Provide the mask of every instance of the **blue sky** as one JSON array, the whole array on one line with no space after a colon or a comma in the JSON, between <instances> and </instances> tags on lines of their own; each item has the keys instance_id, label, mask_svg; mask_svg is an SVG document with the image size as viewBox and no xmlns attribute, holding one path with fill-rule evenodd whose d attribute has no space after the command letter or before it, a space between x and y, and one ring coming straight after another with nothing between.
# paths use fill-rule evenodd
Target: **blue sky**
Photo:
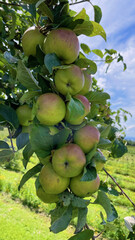
<instances>
[{"instance_id":1,"label":"blue sky","mask_svg":"<svg viewBox=\"0 0 135 240\"><path fill-rule=\"evenodd\" d=\"M123 123L126 128L126 133L127 137L135 137L135 1L131 0L126 1L120 0L93 0L92 3L101 7L103 15L100 25L101 24L106 32L107 36L107 43L99 36L91 38L81 35L79 38L80 43L83 42L89 45L90 49L94 49L98 48L102 50L106 48L110 49L114 49L121 53L124 58L124 63L125 61L127 65L127 69L124 73L122 63L117 63L115 61L109 69L107 74L105 73L106 65L100 63L98 66L98 70L96 76L99 85L104 88L104 90L110 94L111 98L111 109L116 110L120 107L128 111L132 114L132 119L129 115L127 123ZM87 13L90 17L91 20L93 20L93 11L92 6L88 3L83 3L72 6L74 7L71 8L78 12L83 8L85 8Z\"/></svg>"}]
</instances>

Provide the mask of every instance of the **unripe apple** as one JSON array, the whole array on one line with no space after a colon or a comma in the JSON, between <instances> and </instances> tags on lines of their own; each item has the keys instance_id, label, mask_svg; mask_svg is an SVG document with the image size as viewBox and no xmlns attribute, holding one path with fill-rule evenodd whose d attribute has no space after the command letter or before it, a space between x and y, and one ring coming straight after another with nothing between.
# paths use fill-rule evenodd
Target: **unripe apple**
<instances>
[{"instance_id":1,"label":"unripe apple","mask_svg":"<svg viewBox=\"0 0 135 240\"><path fill-rule=\"evenodd\" d=\"M67 109L65 119L67 122L73 125L80 125L83 121L85 117L90 111L90 106L91 106L88 100L85 96L81 95L77 94L79 95L76 95L73 97L81 101L84 106L84 114L82 116L78 117L75 119L71 119L70 117L70 113L68 109L68 107ZM67 103L67 107L68 106L69 103Z\"/></svg>"},{"instance_id":2,"label":"unripe apple","mask_svg":"<svg viewBox=\"0 0 135 240\"><path fill-rule=\"evenodd\" d=\"M52 159L52 164L53 168L57 174L63 177L73 177L79 175L82 171L86 163L86 159L84 154L80 147L78 145L74 144L67 144L54 152Z\"/></svg>"},{"instance_id":3,"label":"unripe apple","mask_svg":"<svg viewBox=\"0 0 135 240\"><path fill-rule=\"evenodd\" d=\"M66 107L64 102L61 97L56 94L52 93L45 93L38 97L36 104L36 116L38 120L39 120L41 124L50 125L54 125L58 123L64 119L66 111Z\"/></svg>"},{"instance_id":4,"label":"unripe apple","mask_svg":"<svg viewBox=\"0 0 135 240\"><path fill-rule=\"evenodd\" d=\"M59 201L59 198L57 194L48 194L43 190L42 186L39 186L37 190L36 189L36 194L40 200L44 202L45 203L54 203Z\"/></svg>"},{"instance_id":5,"label":"unripe apple","mask_svg":"<svg viewBox=\"0 0 135 240\"><path fill-rule=\"evenodd\" d=\"M64 64L70 64L74 62L78 56L79 54L79 43L78 39L76 35L72 30L65 28L61 28L54 30L50 31L45 40L44 39L44 43L43 50L45 54L54 53L58 56L58 57L63 63Z\"/></svg>"},{"instance_id":6,"label":"unripe apple","mask_svg":"<svg viewBox=\"0 0 135 240\"><path fill-rule=\"evenodd\" d=\"M25 104L26 105L19 106L16 110L16 112L20 125L28 127L26 126L28 126L32 123L33 119L32 109L27 105Z\"/></svg>"},{"instance_id":7,"label":"unripe apple","mask_svg":"<svg viewBox=\"0 0 135 240\"><path fill-rule=\"evenodd\" d=\"M92 159L94 160L96 166L95 167L97 171L101 171L103 168L106 161L106 159L100 149L97 149L97 151L95 155Z\"/></svg>"},{"instance_id":8,"label":"unripe apple","mask_svg":"<svg viewBox=\"0 0 135 240\"><path fill-rule=\"evenodd\" d=\"M70 179L65 177L59 176L54 170L51 163L47 163L49 164L44 165L39 175L39 181L44 191L49 194L58 194L63 192L64 191L65 191L69 184Z\"/></svg>"},{"instance_id":9,"label":"unripe apple","mask_svg":"<svg viewBox=\"0 0 135 240\"><path fill-rule=\"evenodd\" d=\"M82 197L82 198L90 196L94 193L99 189L100 181L99 177L97 174L97 178L91 181L80 181L82 177L82 174L79 175L73 178L71 178L70 184L70 188L73 193L77 196Z\"/></svg>"},{"instance_id":10,"label":"unripe apple","mask_svg":"<svg viewBox=\"0 0 135 240\"><path fill-rule=\"evenodd\" d=\"M74 95L76 94L83 88L84 84L84 75L80 68L79 67L75 65L72 65L67 68L63 69L59 69L56 73L54 78L55 80L55 84L57 89L61 94L66 95L69 93L72 95Z\"/></svg>"},{"instance_id":11,"label":"unripe apple","mask_svg":"<svg viewBox=\"0 0 135 240\"><path fill-rule=\"evenodd\" d=\"M40 32L38 28L34 26L33 26L29 28L24 32L24 33L22 37L22 44L23 50L25 55L28 56L33 55L31 56L36 56L36 49L37 45L40 45L41 49L43 46L43 44L45 36L41 33Z\"/></svg>"},{"instance_id":12,"label":"unripe apple","mask_svg":"<svg viewBox=\"0 0 135 240\"><path fill-rule=\"evenodd\" d=\"M87 72L85 71L83 71L84 75L84 79L85 79L83 88L81 90L79 93L79 94L84 95L88 93L91 89L92 87L92 80L91 75L87 74Z\"/></svg>"},{"instance_id":13,"label":"unripe apple","mask_svg":"<svg viewBox=\"0 0 135 240\"><path fill-rule=\"evenodd\" d=\"M84 152L84 153L88 153L95 145L96 144L99 142L100 137L100 133L97 128L89 125L87 125L83 127L76 131L74 135L74 142L79 145Z\"/></svg>"}]
</instances>

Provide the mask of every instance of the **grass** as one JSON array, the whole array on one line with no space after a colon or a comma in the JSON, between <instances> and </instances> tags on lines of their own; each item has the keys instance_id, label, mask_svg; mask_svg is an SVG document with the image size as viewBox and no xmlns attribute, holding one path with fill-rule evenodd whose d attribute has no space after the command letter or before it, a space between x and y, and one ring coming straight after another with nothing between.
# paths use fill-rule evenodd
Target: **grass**
<instances>
[{"instance_id":1,"label":"grass","mask_svg":"<svg viewBox=\"0 0 135 240\"><path fill-rule=\"evenodd\" d=\"M0 194L0 203L3 207L3 211L0 207L0 212L2 219L5 219L0 222L1 233L0 240L25 239L40 239L40 235L44 240L57 239L66 240L73 232L73 227L68 228L68 230L60 233L64 235L55 235L49 232L50 220L48 215L49 211L55 207L55 204L44 204L36 197L34 184L35 178L30 179L24 186L19 193L17 188L23 173L26 171L23 167L21 159L22 157L20 153L17 153L14 160L10 164L8 163L5 169L0 168L0 190L3 194ZM126 193L132 200L135 204L135 147L128 146L129 151L122 158L118 159L108 159L105 167L109 173L113 176ZM128 232L124 225L124 221L123 218L127 216L135 215L135 212L131 203L125 196L121 195L117 197L110 195L109 196L119 215L119 219L112 223L110 223L111 229L114 229L106 232L101 239L120 240L124 240ZM93 228L98 231L98 230L102 231L104 228L104 226L100 224L101 220L100 215L100 211L102 211L106 219L105 213L101 207L97 205L89 205L88 218L88 224ZM108 182L111 186L115 185L113 181L109 178L107 178L105 172L101 171L99 174L101 179ZM29 170L33 165L37 163L37 159L36 156L33 156L30 161L28 165ZM13 233L10 233L11 228L7 226L10 226L10 221L14 232L15 230L16 234L19 230L19 228L23 231L21 235L13 235ZM13 214L11 218L7 216L8 208L11 208L10 203L12 203L13 209L11 212ZM37 221L37 225L36 223L29 225L25 228L23 223L28 222ZM22 216L22 217L18 214L19 218L17 217L18 203ZM17 225L19 219L24 219L26 215L26 219L20 221L19 225ZM31 212L31 221L28 217ZM46 219L42 221L40 225L42 217ZM72 223L75 224L76 222L76 218ZM3 133L2 138L4 139L5 135ZM107 156L107 152L103 153ZM36 212L30 211L30 209L35 211ZM10 237L10 235L15 237L13 238ZM44 233L43 228L46 229ZM22 238L16 237L17 236L23 237ZM14 220L12 223L12 217ZM119 191L117 187L115 188ZM14 206L16 210L15 213ZM28 206L29 208L25 207Z\"/></svg>"}]
</instances>

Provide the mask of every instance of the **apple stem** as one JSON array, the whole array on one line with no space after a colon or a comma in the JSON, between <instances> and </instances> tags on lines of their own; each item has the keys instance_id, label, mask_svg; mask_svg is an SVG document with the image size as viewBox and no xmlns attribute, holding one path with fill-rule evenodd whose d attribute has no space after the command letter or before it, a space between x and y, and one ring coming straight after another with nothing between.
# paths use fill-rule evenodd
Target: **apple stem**
<instances>
[{"instance_id":1,"label":"apple stem","mask_svg":"<svg viewBox=\"0 0 135 240\"><path fill-rule=\"evenodd\" d=\"M131 202L135 209L135 204L133 202L123 190L113 177L109 174L105 168L102 169L105 171L105 172L113 181L118 187L121 191L122 194L126 196L127 199Z\"/></svg>"},{"instance_id":2,"label":"apple stem","mask_svg":"<svg viewBox=\"0 0 135 240\"><path fill-rule=\"evenodd\" d=\"M15 151L12 139L12 135L10 127L8 126L9 137L10 139L12 149L15 154Z\"/></svg>"}]
</instances>

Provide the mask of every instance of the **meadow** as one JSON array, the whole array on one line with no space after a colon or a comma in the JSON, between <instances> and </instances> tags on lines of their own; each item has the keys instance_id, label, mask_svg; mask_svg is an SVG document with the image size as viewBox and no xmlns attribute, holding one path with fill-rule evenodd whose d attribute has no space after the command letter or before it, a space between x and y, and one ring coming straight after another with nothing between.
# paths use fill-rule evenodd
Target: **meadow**
<instances>
[{"instance_id":1,"label":"meadow","mask_svg":"<svg viewBox=\"0 0 135 240\"><path fill-rule=\"evenodd\" d=\"M66 240L73 234L76 221L76 219L74 219L68 229L56 235L49 231L50 221L49 211L55 208L55 204L43 204L37 197L35 191L35 178L30 179L19 192L18 187L21 178L25 170L22 163L21 151L16 153L14 159L0 167L0 240L23 240L27 239L32 240L42 239L47 240ZM101 206L89 204L88 222L89 226L97 232L104 231L102 235L97 239L120 240L127 239L128 231L124 224L124 217L128 216L135 215L135 212L130 201L123 195L116 197L112 195L108 195L117 210L119 217L113 223L109 223L106 227L101 224L100 210L101 210L106 218L105 213ZM135 146L128 146L128 152L121 159L114 159L108 158L105 168L115 179L135 204ZM101 171L99 175L102 180L108 182L111 186L115 186L114 182L110 178L106 176L105 172ZM32 156L28 165L28 170L38 161L35 155ZM5 138L8 133L5 131L0 131L1 140ZM108 152L103 152L107 156ZM120 190L116 187L118 191Z\"/></svg>"}]
</instances>

